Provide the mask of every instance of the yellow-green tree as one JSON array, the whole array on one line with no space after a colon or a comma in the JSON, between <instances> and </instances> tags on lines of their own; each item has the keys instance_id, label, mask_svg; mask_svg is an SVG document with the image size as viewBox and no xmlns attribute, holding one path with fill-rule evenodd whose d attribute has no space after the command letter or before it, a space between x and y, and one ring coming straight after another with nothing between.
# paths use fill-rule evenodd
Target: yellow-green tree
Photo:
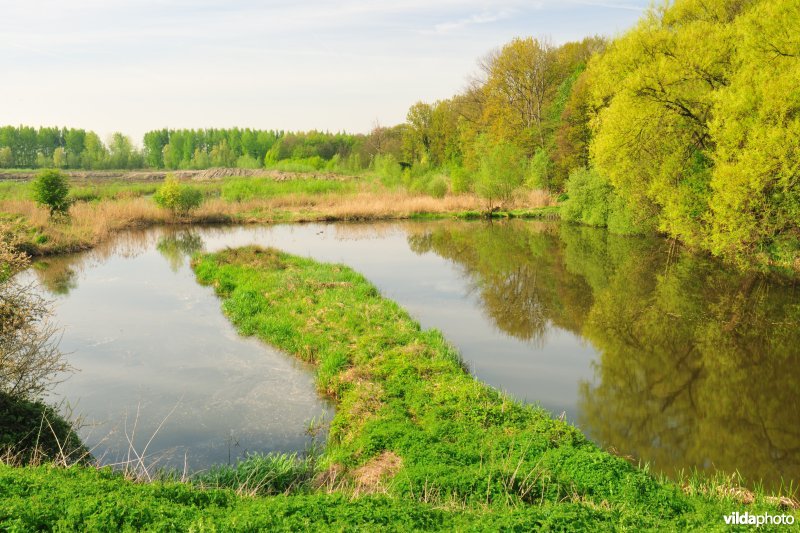
<instances>
[{"instance_id":1,"label":"yellow-green tree","mask_svg":"<svg viewBox=\"0 0 800 533\"><path fill-rule=\"evenodd\" d=\"M709 249L716 254L741 261L756 259L791 264L797 261L800 238L797 221L800 216L800 189L797 181L800 146L800 57L796 28L800 23L800 6L792 0L681 0L651 9L634 29L611 44L607 52L590 63L592 127L591 162L611 183L645 228L651 222L664 232L692 246Z\"/></svg>"},{"instance_id":2,"label":"yellow-green tree","mask_svg":"<svg viewBox=\"0 0 800 533\"><path fill-rule=\"evenodd\" d=\"M800 115L800 18L800 3L793 0L760 1L752 11L737 21L733 34L737 46L733 61L735 67L726 86L716 94L715 116L710 125L710 133L715 142L714 169L711 185L709 248L717 254L738 257L762 255L790 264L797 261L800 244Z\"/></svg>"},{"instance_id":3,"label":"yellow-green tree","mask_svg":"<svg viewBox=\"0 0 800 533\"><path fill-rule=\"evenodd\" d=\"M512 142L521 147L529 156L533 154L536 148L544 148L545 144L544 122L547 104L559 82L559 74L555 49L549 42L529 37L523 39L517 38L508 43L499 51L491 54L483 61L481 67L487 76L483 90L485 94L484 119L495 138Z\"/></svg>"}]
</instances>

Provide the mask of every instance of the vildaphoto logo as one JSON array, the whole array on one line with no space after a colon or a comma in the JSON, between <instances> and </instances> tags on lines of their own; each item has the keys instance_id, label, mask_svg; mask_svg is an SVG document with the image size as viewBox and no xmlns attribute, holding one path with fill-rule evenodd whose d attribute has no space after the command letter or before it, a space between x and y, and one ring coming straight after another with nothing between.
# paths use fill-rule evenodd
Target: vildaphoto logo
<instances>
[{"instance_id":1,"label":"vildaphoto logo","mask_svg":"<svg viewBox=\"0 0 800 533\"><path fill-rule=\"evenodd\" d=\"M759 514L752 514L748 512L740 513L737 511L723 517L726 525L754 525L758 526L765 525L793 525L795 522L795 517L791 515L771 515L767 513Z\"/></svg>"}]
</instances>

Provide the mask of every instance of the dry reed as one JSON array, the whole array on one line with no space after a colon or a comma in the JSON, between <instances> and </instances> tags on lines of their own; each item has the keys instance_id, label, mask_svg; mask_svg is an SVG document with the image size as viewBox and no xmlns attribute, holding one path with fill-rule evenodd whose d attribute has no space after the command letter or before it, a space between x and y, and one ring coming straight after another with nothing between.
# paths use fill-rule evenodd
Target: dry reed
<instances>
[{"instance_id":1,"label":"dry reed","mask_svg":"<svg viewBox=\"0 0 800 533\"><path fill-rule=\"evenodd\" d=\"M143 197L100 200L96 202L77 202L70 207L68 217L51 218L48 210L30 200L0 200L0 212L21 218L30 233L28 251L37 254L47 254L86 249L95 246L120 230L166 224L219 223L262 223L318 220L365 220L400 219L422 214L443 214L486 209L484 201L474 195L449 195L440 199L406 192L363 190L357 193L337 194L290 194L275 198L231 202L218 198L210 199L189 215L176 216L156 205L151 199ZM547 191L531 191L518 195L507 208L533 208L554 205L555 201Z\"/></svg>"}]
</instances>

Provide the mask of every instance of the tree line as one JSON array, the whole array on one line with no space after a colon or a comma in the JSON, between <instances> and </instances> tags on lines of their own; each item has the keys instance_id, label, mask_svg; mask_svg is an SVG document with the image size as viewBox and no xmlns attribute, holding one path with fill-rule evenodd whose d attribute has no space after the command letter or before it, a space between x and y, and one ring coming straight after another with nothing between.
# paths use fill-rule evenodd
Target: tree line
<instances>
[{"instance_id":1,"label":"tree line","mask_svg":"<svg viewBox=\"0 0 800 533\"><path fill-rule=\"evenodd\" d=\"M800 41L792 29L800 20L800 4L792 0L677 0L652 6L633 29L613 40L595 36L557 46L546 39L517 38L482 58L476 75L462 93L433 103L417 102L409 108L405 123L390 127L377 125L367 134L239 129L155 130L145 135L141 152L124 135L115 133L105 146L96 134L82 130L20 127L0 127L0 167L140 168L270 167L286 161L302 163L302 168L359 172L369 167L387 184L436 195L472 191L486 198L489 206L507 201L518 187L547 189L562 196L564 219L604 227L620 235L659 231L686 244L737 261L794 265L800 248L800 170Z\"/></svg>"},{"instance_id":2,"label":"tree line","mask_svg":"<svg viewBox=\"0 0 800 533\"><path fill-rule=\"evenodd\" d=\"M50 127L6 126L0 128L0 168L51 168L92 169L125 169L142 168L144 165L143 154L135 148L130 138L120 133L114 133L105 144L96 133L82 129Z\"/></svg>"},{"instance_id":3,"label":"tree line","mask_svg":"<svg viewBox=\"0 0 800 533\"><path fill-rule=\"evenodd\" d=\"M735 261L797 265L800 246L800 90L800 41L794 28L800 24L800 3L793 0L677 0L652 6L633 29L615 39L591 38L557 47L542 39L516 39L481 60L479 74L465 91L447 100L413 105L408 112L404 142L405 155L420 165L428 163L450 169L452 185L479 190L490 177L505 174L504 185L539 187L566 194L561 217L627 234L659 231L686 244Z\"/></svg>"}]
</instances>

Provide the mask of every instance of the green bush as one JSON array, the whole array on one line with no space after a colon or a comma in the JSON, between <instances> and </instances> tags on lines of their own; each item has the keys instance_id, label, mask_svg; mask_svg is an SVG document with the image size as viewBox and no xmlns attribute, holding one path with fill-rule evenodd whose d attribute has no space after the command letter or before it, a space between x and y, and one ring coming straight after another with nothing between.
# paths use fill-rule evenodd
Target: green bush
<instances>
[{"instance_id":1,"label":"green bush","mask_svg":"<svg viewBox=\"0 0 800 533\"><path fill-rule=\"evenodd\" d=\"M242 155L237 159L236 164L236 168L251 169L256 169L261 168L260 161L249 155Z\"/></svg>"},{"instance_id":2,"label":"green bush","mask_svg":"<svg viewBox=\"0 0 800 533\"><path fill-rule=\"evenodd\" d=\"M372 167L374 171L378 176L383 185L389 187L396 187L401 184L403 177L403 172L401 166L391 154L386 155L376 155L372 162Z\"/></svg>"},{"instance_id":3,"label":"green bush","mask_svg":"<svg viewBox=\"0 0 800 533\"><path fill-rule=\"evenodd\" d=\"M173 214L185 214L201 205L203 198L202 192L197 188L187 185L181 184L173 175L168 175L165 180L164 184L158 189L154 195L155 202L160 206L173 212Z\"/></svg>"},{"instance_id":4,"label":"green bush","mask_svg":"<svg viewBox=\"0 0 800 533\"><path fill-rule=\"evenodd\" d=\"M467 170L457 165L456 167L452 168L450 173L451 185L453 193L466 193L471 191L473 187L473 177Z\"/></svg>"},{"instance_id":5,"label":"green bush","mask_svg":"<svg viewBox=\"0 0 800 533\"><path fill-rule=\"evenodd\" d=\"M607 226L609 210L609 201L613 191L611 184L596 171L584 168L579 168L571 172L566 184L568 198L564 203L562 209L562 218L567 221L577 222L593 226L603 227Z\"/></svg>"},{"instance_id":6,"label":"green bush","mask_svg":"<svg viewBox=\"0 0 800 533\"><path fill-rule=\"evenodd\" d=\"M542 149L538 149L530 160L526 182L527 186L534 189L551 189L551 182L552 162L546 150Z\"/></svg>"},{"instance_id":7,"label":"green bush","mask_svg":"<svg viewBox=\"0 0 800 533\"><path fill-rule=\"evenodd\" d=\"M485 137L479 139L476 143L476 149L480 155L480 165L475 184L475 192L486 200L488 211L500 204L507 204L512 198L514 193L522 184L525 174L525 158L520 149L511 143L505 141L494 143Z\"/></svg>"},{"instance_id":8,"label":"green bush","mask_svg":"<svg viewBox=\"0 0 800 533\"><path fill-rule=\"evenodd\" d=\"M48 206L52 215L58 212L62 213L66 212L69 206L68 196L69 192L69 187L66 176L60 171L55 169L47 169L38 173L32 185L34 198L37 203Z\"/></svg>"},{"instance_id":9,"label":"green bush","mask_svg":"<svg viewBox=\"0 0 800 533\"><path fill-rule=\"evenodd\" d=\"M651 221L644 221L636 218L630 207L620 195L616 193L609 181L593 169L579 168L571 172L566 184L566 198L563 202L561 212L562 219L566 221L575 222L598 227L607 227L613 233L626 235L639 234L653 229Z\"/></svg>"},{"instance_id":10,"label":"green bush","mask_svg":"<svg viewBox=\"0 0 800 533\"><path fill-rule=\"evenodd\" d=\"M67 462L90 459L89 454L70 424L52 408L37 400L32 400L16 397L0 390L0 453L14 457L16 462L23 465L31 463L52 461Z\"/></svg>"},{"instance_id":11,"label":"green bush","mask_svg":"<svg viewBox=\"0 0 800 533\"><path fill-rule=\"evenodd\" d=\"M428 194L435 198L443 198L447 194L448 188L447 182L443 176L440 175L435 177L428 183L427 190Z\"/></svg>"}]
</instances>

